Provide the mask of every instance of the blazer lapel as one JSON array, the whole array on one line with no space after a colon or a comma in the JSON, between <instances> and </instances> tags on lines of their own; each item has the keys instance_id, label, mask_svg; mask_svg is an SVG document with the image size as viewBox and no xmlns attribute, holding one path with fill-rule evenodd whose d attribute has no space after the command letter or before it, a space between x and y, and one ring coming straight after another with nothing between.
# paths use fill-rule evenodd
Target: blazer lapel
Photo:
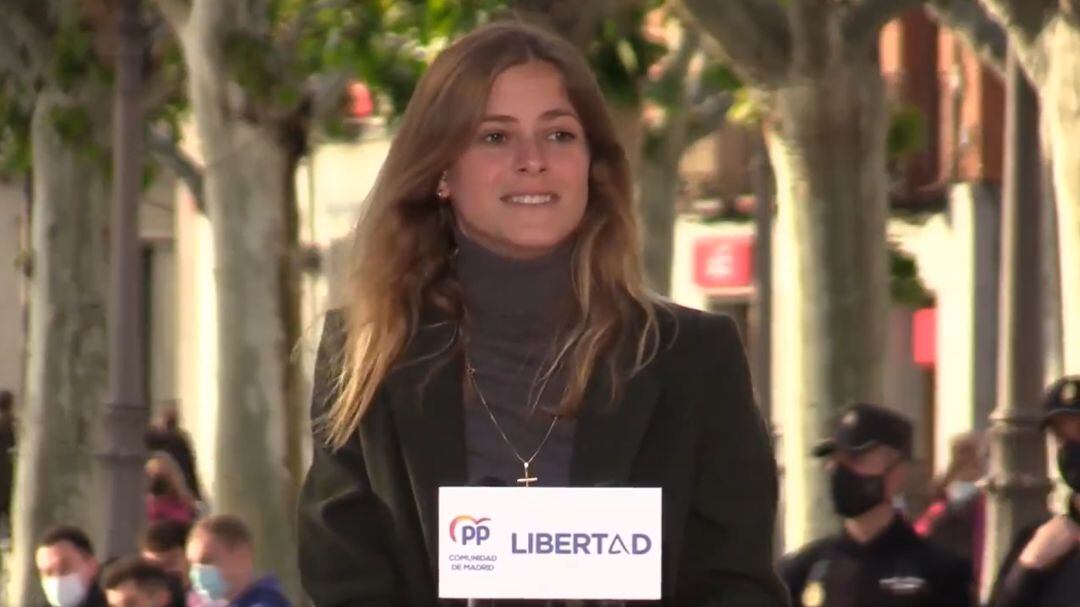
<instances>
[{"instance_id":1,"label":"blazer lapel","mask_svg":"<svg viewBox=\"0 0 1080 607\"><path fill-rule=\"evenodd\" d=\"M577 421L570 472L570 485L575 486L625 486L630 479L633 464L660 394L660 386L656 365L652 362L623 385L621 402L613 405L610 401L610 381L601 375L590 384L583 407Z\"/></svg>"},{"instance_id":2,"label":"blazer lapel","mask_svg":"<svg viewBox=\"0 0 1080 607\"><path fill-rule=\"evenodd\" d=\"M388 379L387 385L391 412L401 441L402 453L415 499L425 541L433 567L437 554L437 499L439 486L463 486L466 481L466 464L461 380L463 367L461 357L451 353L455 336L455 325L449 321L421 326L406 351L402 364L397 367Z\"/></svg>"},{"instance_id":3,"label":"blazer lapel","mask_svg":"<svg viewBox=\"0 0 1080 607\"><path fill-rule=\"evenodd\" d=\"M454 345L455 325L449 321L422 325L408 346L402 363L389 376L386 384L391 412L398 433L430 560L435 572L439 532L437 528L437 499L439 486L463 486L467 481L462 385L463 363L461 356L449 352ZM619 486L628 484L634 462L660 394L657 366L655 361L629 380L622 391L621 401L615 407L609 402L610 382L600 373L590 385L577 420L569 476L571 486Z\"/></svg>"}]
</instances>

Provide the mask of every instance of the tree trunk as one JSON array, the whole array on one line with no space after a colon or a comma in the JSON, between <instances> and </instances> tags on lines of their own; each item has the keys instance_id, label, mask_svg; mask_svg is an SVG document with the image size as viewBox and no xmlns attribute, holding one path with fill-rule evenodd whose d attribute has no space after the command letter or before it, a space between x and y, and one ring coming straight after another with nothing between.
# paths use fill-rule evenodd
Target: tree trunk
<instances>
[{"instance_id":1,"label":"tree trunk","mask_svg":"<svg viewBox=\"0 0 1080 607\"><path fill-rule=\"evenodd\" d=\"M643 107L639 104L624 104L609 102L607 106L615 126L616 134L626 153L628 162L633 172L637 171L643 161L642 157L643 141L645 137L645 130L641 119Z\"/></svg>"},{"instance_id":2,"label":"tree trunk","mask_svg":"<svg viewBox=\"0 0 1080 607\"><path fill-rule=\"evenodd\" d=\"M672 263L674 248L674 232L679 184L679 164L686 145L686 112L670 111L669 122L660 134L646 136L648 141L643 150L637 186L640 213L643 221L644 257L645 274L651 286L657 293L668 296L671 288Z\"/></svg>"},{"instance_id":3,"label":"tree trunk","mask_svg":"<svg viewBox=\"0 0 1080 607\"><path fill-rule=\"evenodd\" d=\"M778 209L775 290L776 337L776 378L774 403L783 408L785 461L790 463L785 475L785 502L794 506L786 512L785 539L792 548L836 529L827 481L821 464L808 455L813 444L828 435L838 409L855 400L879 402L883 395L883 361L888 298L887 263L885 251L887 205L885 159L887 118L882 81L876 61L863 58L833 61L820 77L792 78L771 96L771 123L767 131L767 144L776 175Z\"/></svg>"},{"instance_id":4,"label":"tree trunk","mask_svg":"<svg viewBox=\"0 0 1080 607\"><path fill-rule=\"evenodd\" d=\"M99 431L99 419L107 382L106 303L106 229L109 199L105 164L81 146L61 139L55 125L56 113L76 107L103 108L107 112L91 118L96 129L108 133L111 91L106 88L93 98L76 102L50 87L38 95L31 128L33 155L32 277L29 282L30 310L25 406L20 428L13 516L13 551L7 599L10 605L44 604L34 561L35 543L49 526L61 523L77 524L97 538L96 496L92 481Z\"/></svg>"},{"instance_id":5,"label":"tree trunk","mask_svg":"<svg viewBox=\"0 0 1080 607\"><path fill-rule=\"evenodd\" d=\"M287 346L284 384L285 454L285 465L289 477L286 482L287 504L294 504L299 497L299 490L306 472L305 448L310 431L309 415L311 384L305 377L302 367L302 358L298 347L303 337L302 302L302 279L300 263L300 227L299 210L295 185L299 160L289 154L287 173L281 177L285 196L283 202L283 214L285 218L284 251L278 258L281 320Z\"/></svg>"},{"instance_id":6,"label":"tree trunk","mask_svg":"<svg viewBox=\"0 0 1080 607\"><path fill-rule=\"evenodd\" d=\"M1064 19L1059 19L1046 36L1048 61L1045 77L1038 83L1043 115L1050 138L1054 183L1054 193L1057 201L1060 257L1062 306L1061 313L1064 337L1063 367L1066 374L1080 373L1080 25L1071 25Z\"/></svg>"},{"instance_id":7,"label":"tree trunk","mask_svg":"<svg viewBox=\"0 0 1080 607\"><path fill-rule=\"evenodd\" d=\"M285 209L296 201L292 188L296 164L277 128L243 119L228 96L232 85L217 50L213 32L224 24L197 17L184 41L192 104L206 165L205 196L213 237L217 328L217 406L213 450L208 459L213 462L212 494L216 511L239 515L249 526L256 540L257 568L277 574L290 596L300 597L292 509L296 489L291 481L286 443L288 411L288 358L292 348L282 320L299 307L293 302L283 306L285 300L296 297L296 286L286 284L282 278L296 274L282 271L291 256L289 229L295 229L295 221L290 222Z\"/></svg>"}]
</instances>

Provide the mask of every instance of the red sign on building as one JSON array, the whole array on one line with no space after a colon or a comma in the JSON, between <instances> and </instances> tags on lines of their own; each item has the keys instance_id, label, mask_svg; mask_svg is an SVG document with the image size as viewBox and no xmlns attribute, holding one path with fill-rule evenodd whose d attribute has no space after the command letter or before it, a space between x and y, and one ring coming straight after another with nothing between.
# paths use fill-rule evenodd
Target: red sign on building
<instances>
[{"instance_id":1,"label":"red sign on building","mask_svg":"<svg viewBox=\"0 0 1080 607\"><path fill-rule=\"evenodd\" d=\"M694 282L703 289L739 288L752 286L753 277L753 237L749 235L724 235L703 237L695 241L693 254Z\"/></svg>"},{"instance_id":2,"label":"red sign on building","mask_svg":"<svg viewBox=\"0 0 1080 607\"><path fill-rule=\"evenodd\" d=\"M354 82L348 85L348 113L350 118L367 118L373 111L373 101L370 89L363 82Z\"/></svg>"},{"instance_id":3,"label":"red sign on building","mask_svg":"<svg viewBox=\"0 0 1080 607\"><path fill-rule=\"evenodd\" d=\"M927 368L932 368L936 365L937 327L936 308L926 308L915 311L913 318L912 350L914 362L918 365Z\"/></svg>"}]
</instances>

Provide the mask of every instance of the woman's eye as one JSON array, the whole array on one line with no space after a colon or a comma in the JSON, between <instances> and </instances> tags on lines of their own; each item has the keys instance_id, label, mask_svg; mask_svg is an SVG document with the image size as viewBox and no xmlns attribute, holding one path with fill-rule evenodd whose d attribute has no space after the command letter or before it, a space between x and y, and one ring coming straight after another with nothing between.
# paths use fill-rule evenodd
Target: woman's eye
<instances>
[{"instance_id":1,"label":"woman's eye","mask_svg":"<svg viewBox=\"0 0 1080 607\"><path fill-rule=\"evenodd\" d=\"M558 142L569 142L573 141L577 139L577 135L575 133L568 131L557 131L550 134L549 137L550 140Z\"/></svg>"},{"instance_id":2,"label":"woman's eye","mask_svg":"<svg viewBox=\"0 0 1080 607\"><path fill-rule=\"evenodd\" d=\"M481 135L481 141L485 143L493 144L497 144L505 142L507 138L505 133L499 132L491 132Z\"/></svg>"}]
</instances>

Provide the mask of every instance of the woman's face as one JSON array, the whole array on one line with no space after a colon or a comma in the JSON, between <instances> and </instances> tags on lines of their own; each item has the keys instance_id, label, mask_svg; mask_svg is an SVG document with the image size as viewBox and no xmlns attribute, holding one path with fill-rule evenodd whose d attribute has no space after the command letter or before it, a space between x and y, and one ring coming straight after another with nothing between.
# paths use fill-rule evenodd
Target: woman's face
<instances>
[{"instance_id":1,"label":"woman's face","mask_svg":"<svg viewBox=\"0 0 1080 607\"><path fill-rule=\"evenodd\" d=\"M487 102L484 117L462 156L448 169L445 185L459 228L471 239L500 255L517 258L538 257L550 251L571 236L582 220L587 203L590 154L583 127L566 93L560 72L549 63L534 61L509 68L496 77Z\"/></svg>"}]
</instances>

